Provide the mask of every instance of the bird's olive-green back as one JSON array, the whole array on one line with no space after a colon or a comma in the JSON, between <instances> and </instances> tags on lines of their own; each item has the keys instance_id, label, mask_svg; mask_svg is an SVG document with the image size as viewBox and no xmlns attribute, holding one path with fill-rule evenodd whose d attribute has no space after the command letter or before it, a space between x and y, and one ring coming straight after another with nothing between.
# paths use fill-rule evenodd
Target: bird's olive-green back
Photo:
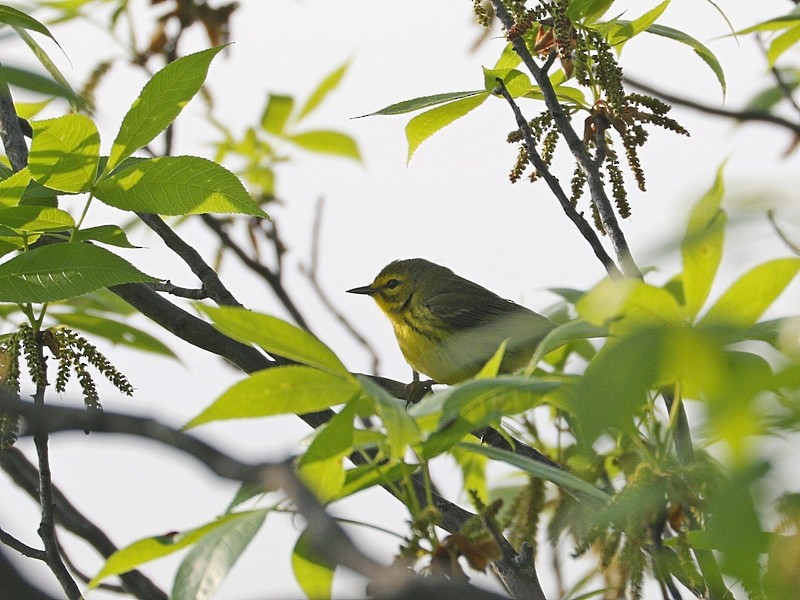
<instances>
[{"instance_id":1,"label":"bird's olive-green back","mask_svg":"<svg viewBox=\"0 0 800 600\"><path fill-rule=\"evenodd\" d=\"M554 326L548 319L455 274L449 269L423 259L408 259L393 262L386 266L371 284L373 297L391 320L402 352L413 368L442 383L454 383L472 376L489 360L504 340L509 340L500 372L511 372L525 366L539 342Z\"/></svg>"}]
</instances>

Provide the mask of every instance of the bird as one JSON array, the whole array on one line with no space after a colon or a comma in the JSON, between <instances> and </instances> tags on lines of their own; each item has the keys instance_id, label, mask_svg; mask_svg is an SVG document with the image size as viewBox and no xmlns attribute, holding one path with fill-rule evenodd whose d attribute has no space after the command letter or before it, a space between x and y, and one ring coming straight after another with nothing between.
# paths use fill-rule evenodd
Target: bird
<instances>
[{"instance_id":1,"label":"bird","mask_svg":"<svg viewBox=\"0 0 800 600\"><path fill-rule=\"evenodd\" d=\"M421 258L394 260L385 266L369 285L348 289L348 293L370 295L391 322L403 356L415 372L424 374L439 384L454 384L473 377L497 351L503 342L507 342L499 373L511 373L526 366L539 343L555 326L549 319L454 273L451 269Z\"/></svg>"}]
</instances>

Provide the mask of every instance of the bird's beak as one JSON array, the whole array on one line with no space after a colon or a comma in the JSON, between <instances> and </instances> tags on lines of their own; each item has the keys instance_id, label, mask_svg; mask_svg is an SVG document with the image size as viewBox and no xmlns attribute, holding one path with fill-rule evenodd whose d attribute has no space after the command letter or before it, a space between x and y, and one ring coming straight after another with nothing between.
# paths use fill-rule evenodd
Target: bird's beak
<instances>
[{"instance_id":1,"label":"bird's beak","mask_svg":"<svg viewBox=\"0 0 800 600\"><path fill-rule=\"evenodd\" d=\"M378 290L368 285L364 286L355 288L347 290L347 293L362 294L368 295L372 295L378 292Z\"/></svg>"}]
</instances>

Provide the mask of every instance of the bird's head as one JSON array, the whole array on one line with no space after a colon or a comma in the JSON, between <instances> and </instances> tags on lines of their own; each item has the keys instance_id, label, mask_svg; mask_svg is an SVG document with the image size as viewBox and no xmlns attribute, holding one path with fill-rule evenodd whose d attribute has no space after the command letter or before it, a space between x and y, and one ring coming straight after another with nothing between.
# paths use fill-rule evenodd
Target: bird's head
<instances>
[{"instance_id":1,"label":"bird's head","mask_svg":"<svg viewBox=\"0 0 800 600\"><path fill-rule=\"evenodd\" d=\"M424 259L415 258L395 261L384 267L371 284L346 291L350 293L369 295L373 297L381 309L389 316L397 315L405 311L416 296L435 273L436 269L445 269Z\"/></svg>"}]
</instances>

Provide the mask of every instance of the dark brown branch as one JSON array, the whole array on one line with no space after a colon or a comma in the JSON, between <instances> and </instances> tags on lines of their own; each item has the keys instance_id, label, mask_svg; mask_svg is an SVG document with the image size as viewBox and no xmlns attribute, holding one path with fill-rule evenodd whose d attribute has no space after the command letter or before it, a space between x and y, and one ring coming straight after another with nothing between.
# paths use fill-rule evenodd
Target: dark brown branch
<instances>
[{"instance_id":1,"label":"dark brown branch","mask_svg":"<svg viewBox=\"0 0 800 600\"><path fill-rule=\"evenodd\" d=\"M559 181L551 172L537 151L532 131L513 98L506 88L502 80L497 78L498 92L504 97L511 107L519 129L523 136L529 159L555 195L567 217L572 221L586 240L611 277L621 277L622 275L614 261L605 250L596 233L589 224L575 208L561 186Z\"/></svg>"},{"instance_id":2,"label":"dark brown branch","mask_svg":"<svg viewBox=\"0 0 800 600\"><path fill-rule=\"evenodd\" d=\"M209 294L202 288L198 289L181 287L173 284L168 280L164 282L150 283L147 285L155 291L160 292L179 297L195 300L200 300L210 298Z\"/></svg>"},{"instance_id":3,"label":"dark brown branch","mask_svg":"<svg viewBox=\"0 0 800 600\"><path fill-rule=\"evenodd\" d=\"M528 49L523 35L511 40L512 46L534 78L543 96L545 104L561 134L580 167L586 175L588 187L593 200L598 209L603 226L613 246L623 273L627 276L641 278L641 274L634 260L604 187L601 174L581 139L572 126L570 119L561 105L546 71L539 66ZM514 18L508 11L501 0L491 0L498 18L507 32L515 25Z\"/></svg>"},{"instance_id":4,"label":"dark brown branch","mask_svg":"<svg viewBox=\"0 0 800 600\"><path fill-rule=\"evenodd\" d=\"M3 82L0 86L0 136L3 142L5 150L14 171L18 171L26 166L28 162L28 150L18 116L15 109L10 91L7 84Z\"/></svg>"},{"instance_id":5,"label":"dark brown branch","mask_svg":"<svg viewBox=\"0 0 800 600\"><path fill-rule=\"evenodd\" d=\"M27 557L42 561L46 561L46 553L42 550L34 548L22 542L2 529L0 527L0 542L8 546L14 550Z\"/></svg>"},{"instance_id":6,"label":"dark brown branch","mask_svg":"<svg viewBox=\"0 0 800 600\"><path fill-rule=\"evenodd\" d=\"M53 486L54 514L59 525L89 543L101 556L108 558L118 549L106 534L79 511L54 484ZM38 498L38 470L16 447L0 451L0 466L20 488L33 498ZM168 596L139 571L134 570L120 576L124 588L140 600L166 600Z\"/></svg>"},{"instance_id":7,"label":"dark brown branch","mask_svg":"<svg viewBox=\"0 0 800 600\"><path fill-rule=\"evenodd\" d=\"M777 125L792 131L796 135L800 135L800 122L795 122L768 112L747 109L739 110L726 109L712 106L658 89L637 80L626 77L625 82L629 85L651 95L656 96L672 104L686 107L707 114L724 117L739 122L762 122Z\"/></svg>"},{"instance_id":8,"label":"dark brown branch","mask_svg":"<svg viewBox=\"0 0 800 600\"><path fill-rule=\"evenodd\" d=\"M165 245L181 258L201 281L203 292L219 305L230 306L242 306L224 285L217 274L204 260L197 250L174 232L158 215L146 213L137 213L140 219L164 240Z\"/></svg>"},{"instance_id":9,"label":"dark brown branch","mask_svg":"<svg viewBox=\"0 0 800 600\"><path fill-rule=\"evenodd\" d=\"M217 236L225 247L230 248L248 268L265 280L298 325L310 331L310 329L301 313L285 289L279 271L273 271L253 258L237 243L231 238L220 221L211 215L202 215L202 219Z\"/></svg>"}]
</instances>

